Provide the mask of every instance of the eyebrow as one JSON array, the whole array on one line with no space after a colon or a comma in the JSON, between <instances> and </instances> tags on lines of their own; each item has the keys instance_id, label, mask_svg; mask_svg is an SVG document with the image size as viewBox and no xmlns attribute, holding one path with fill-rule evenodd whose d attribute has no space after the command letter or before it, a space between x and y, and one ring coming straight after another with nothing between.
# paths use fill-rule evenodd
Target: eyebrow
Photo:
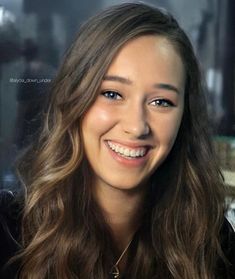
<instances>
[{"instance_id":1,"label":"eyebrow","mask_svg":"<svg viewBox=\"0 0 235 279\"><path fill-rule=\"evenodd\" d=\"M178 94L180 94L180 90L176 87L170 84L162 83L158 83L153 85L155 86L154 87L158 89L163 89L173 91L177 93Z\"/></svg>"},{"instance_id":2,"label":"eyebrow","mask_svg":"<svg viewBox=\"0 0 235 279\"><path fill-rule=\"evenodd\" d=\"M119 82L123 84L130 85L133 83L130 79L124 77L113 75L107 75L102 79L105 81L112 81ZM166 83L157 83L153 84L153 87L157 89L161 89L176 92L174 93L180 94L180 90L178 88L173 85Z\"/></svg>"},{"instance_id":3,"label":"eyebrow","mask_svg":"<svg viewBox=\"0 0 235 279\"><path fill-rule=\"evenodd\" d=\"M103 80L108 81L114 81L129 85L131 85L133 83L130 79L119 76L113 75L107 75L105 76L104 76Z\"/></svg>"}]
</instances>

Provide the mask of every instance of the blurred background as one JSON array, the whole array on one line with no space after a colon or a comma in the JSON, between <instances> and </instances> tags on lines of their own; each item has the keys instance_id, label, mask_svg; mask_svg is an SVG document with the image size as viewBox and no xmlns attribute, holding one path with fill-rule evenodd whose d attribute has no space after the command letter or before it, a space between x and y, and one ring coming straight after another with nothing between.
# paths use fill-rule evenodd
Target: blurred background
<instances>
[{"instance_id":1,"label":"blurred background","mask_svg":"<svg viewBox=\"0 0 235 279\"><path fill-rule=\"evenodd\" d=\"M0 0L0 138L0 189L8 189L15 190L17 185L13 167L15 160L20 153L32 140L41 123L40 113L47 96L51 83L65 51L73 40L81 23L89 17L105 7L127 1L101 0L88 0L84 1L74 0ZM208 108L214 133L214 140L219 159L228 185L235 186L235 15L235 0L229 0L151 0L144 2L165 8L172 12L191 39L201 64L204 76L208 102Z\"/></svg>"}]
</instances>

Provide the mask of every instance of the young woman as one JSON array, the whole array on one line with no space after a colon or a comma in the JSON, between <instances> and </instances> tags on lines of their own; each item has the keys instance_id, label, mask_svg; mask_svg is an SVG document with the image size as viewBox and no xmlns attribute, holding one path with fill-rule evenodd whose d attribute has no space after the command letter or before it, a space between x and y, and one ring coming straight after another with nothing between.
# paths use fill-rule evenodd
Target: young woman
<instances>
[{"instance_id":1,"label":"young woman","mask_svg":"<svg viewBox=\"0 0 235 279\"><path fill-rule=\"evenodd\" d=\"M73 278L84 279L128 278L135 279L167 278L184 279L234 278L235 237L231 227L225 218L224 191L223 181L212 148L208 131L206 109L198 64L189 40L172 16L164 11L143 4L127 3L112 7L95 16L83 25L76 40L68 52L55 80L43 130L38 140L25 155L19 167L22 182L26 186L22 221L21 248L16 258L19 278L25 279L54 278L69 279Z\"/></svg>"}]
</instances>

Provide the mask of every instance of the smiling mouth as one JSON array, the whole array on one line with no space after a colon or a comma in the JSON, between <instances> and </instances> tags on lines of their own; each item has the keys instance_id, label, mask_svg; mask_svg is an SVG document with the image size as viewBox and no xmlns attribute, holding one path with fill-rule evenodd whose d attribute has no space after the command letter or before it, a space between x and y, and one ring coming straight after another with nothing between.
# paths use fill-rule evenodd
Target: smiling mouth
<instances>
[{"instance_id":1,"label":"smiling mouth","mask_svg":"<svg viewBox=\"0 0 235 279\"><path fill-rule=\"evenodd\" d=\"M109 148L116 153L121 156L129 159L133 159L140 158L144 157L147 153L148 152L148 148L146 147L133 148L129 148L125 146L125 147L119 144L114 143L110 141L107 141L108 145Z\"/></svg>"}]
</instances>

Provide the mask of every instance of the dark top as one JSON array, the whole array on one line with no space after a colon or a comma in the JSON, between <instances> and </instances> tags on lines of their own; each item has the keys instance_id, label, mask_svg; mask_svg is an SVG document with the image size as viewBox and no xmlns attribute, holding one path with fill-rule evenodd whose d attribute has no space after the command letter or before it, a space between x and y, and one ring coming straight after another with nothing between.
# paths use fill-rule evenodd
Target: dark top
<instances>
[{"instance_id":1,"label":"dark top","mask_svg":"<svg viewBox=\"0 0 235 279\"><path fill-rule=\"evenodd\" d=\"M19 224L21 219L19 207L15 202L15 198L13 193L9 191L0 191L0 279L12 279L17 278L17 271L19 267L16 263L7 268L4 268L5 264L10 258L16 254L20 247L17 241L19 237L20 233L19 228ZM216 270L215 278L220 279L235 279L235 233L232 227L225 217L221 232L221 243L222 249L226 257L230 263L226 266L222 260L218 259ZM148 279L147 277L142 279Z\"/></svg>"}]
</instances>

